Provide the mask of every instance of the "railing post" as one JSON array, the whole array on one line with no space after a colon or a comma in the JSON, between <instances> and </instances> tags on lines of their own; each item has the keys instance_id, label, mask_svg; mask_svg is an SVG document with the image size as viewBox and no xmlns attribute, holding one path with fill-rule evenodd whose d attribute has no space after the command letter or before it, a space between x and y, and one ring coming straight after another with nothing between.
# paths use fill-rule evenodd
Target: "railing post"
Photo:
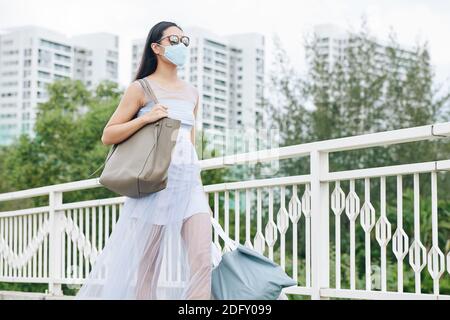
<instances>
[{"instance_id":1,"label":"railing post","mask_svg":"<svg viewBox=\"0 0 450 320\"><path fill-rule=\"evenodd\" d=\"M62 278L62 267L61 263L62 259L62 217L63 211L57 211L57 209L62 203L62 192L54 191L50 191L49 196L49 218L51 227L49 237L49 288L48 290L51 295L63 295L61 284L58 280Z\"/></svg>"},{"instance_id":2,"label":"railing post","mask_svg":"<svg viewBox=\"0 0 450 320\"><path fill-rule=\"evenodd\" d=\"M330 274L329 259L329 182L319 182L323 174L329 172L329 156L328 152L324 152L317 150L313 150L310 154L311 195L311 258L312 290L311 299L321 299L320 288L329 288L329 278Z\"/></svg>"}]
</instances>

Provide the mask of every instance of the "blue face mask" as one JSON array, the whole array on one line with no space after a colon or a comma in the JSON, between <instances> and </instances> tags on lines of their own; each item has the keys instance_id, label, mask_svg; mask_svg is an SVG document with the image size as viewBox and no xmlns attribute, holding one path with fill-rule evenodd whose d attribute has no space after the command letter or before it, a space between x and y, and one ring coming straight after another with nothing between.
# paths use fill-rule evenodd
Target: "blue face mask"
<instances>
[{"instance_id":1,"label":"blue face mask","mask_svg":"<svg viewBox=\"0 0 450 320\"><path fill-rule=\"evenodd\" d=\"M173 45L163 46L159 44L157 44L165 48L164 55L167 59L177 66L179 67L183 66L186 60L188 49L183 43L177 43L179 44Z\"/></svg>"}]
</instances>

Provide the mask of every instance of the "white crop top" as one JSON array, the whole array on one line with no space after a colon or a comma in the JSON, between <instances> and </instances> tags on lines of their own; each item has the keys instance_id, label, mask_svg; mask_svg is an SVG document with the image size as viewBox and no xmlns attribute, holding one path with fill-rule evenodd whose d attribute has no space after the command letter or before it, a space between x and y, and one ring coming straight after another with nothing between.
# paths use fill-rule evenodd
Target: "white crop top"
<instances>
[{"instance_id":1,"label":"white crop top","mask_svg":"<svg viewBox=\"0 0 450 320\"><path fill-rule=\"evenodd\" d=\"M198 97L198 92L195 87L186 81L182 80L186 85L181 89L176 90L164 88L154 81L147 78L148 82L157 98L159 103L167 107L168 109L168 116L171 118L180 120L182 124L192 126L194 126L195 121L194 112ZM138 111L137 116L138 117L151 110L154 104L152 98L148 96L147 92L144 90L147 103Z\"/></svg>"}]
</instances>

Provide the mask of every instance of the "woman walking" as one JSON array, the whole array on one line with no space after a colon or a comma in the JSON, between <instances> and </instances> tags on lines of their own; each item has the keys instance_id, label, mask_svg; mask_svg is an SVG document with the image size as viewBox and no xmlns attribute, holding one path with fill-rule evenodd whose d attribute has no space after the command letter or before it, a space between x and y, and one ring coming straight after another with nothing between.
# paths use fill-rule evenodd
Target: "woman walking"
<instances>
[{"instance_id":1,"label":"woman walking","mask_svg":"<svg viewBox=\"0 0 450 320\"><path fill-rule=\"evenodd\" d=\"M219 254L211 239L210 208L201 182L199 162L195 147L195 119L199 100L198 91L194 86L178 77L176 68L184 65L190 40L175 23L163 21L155 25L148 34L140 66L135 79L127 88L117 108L105 127L102 138L103 143L107 145L119 143L147 124L168 117L180 120L181 124L168 171L168 181L165 189L140 198L126 197L121 214L107 243L95 261L91 271L74 299L211 299L211 282L212 254ZM151 87L159 102L155 104L146 86L142 86L138 79L143 79Z\"/></svg>"}]
</instances>

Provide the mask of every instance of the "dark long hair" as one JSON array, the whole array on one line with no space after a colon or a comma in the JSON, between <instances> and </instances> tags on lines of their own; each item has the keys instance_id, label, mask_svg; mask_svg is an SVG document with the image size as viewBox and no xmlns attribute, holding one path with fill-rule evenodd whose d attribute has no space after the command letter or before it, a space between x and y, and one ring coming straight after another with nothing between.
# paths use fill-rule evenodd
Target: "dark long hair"
<instances>
[{"instance_id":1,"label":"dark long hair","mask_svg":"<svg viewBox=\"0 0 450 320\"><path fill-rule=\"evenodd\" d=\"M163 35L164 30L165 30L169 27L174 26L178 28L183 31L176 23L165 21L161 21L153 26L149 32L146 41L140 64L134 80L140 79L145 77L155 72L157 65L157 58L151 47L151 44L158 41Z\"/></svg>"}]
</instances>

